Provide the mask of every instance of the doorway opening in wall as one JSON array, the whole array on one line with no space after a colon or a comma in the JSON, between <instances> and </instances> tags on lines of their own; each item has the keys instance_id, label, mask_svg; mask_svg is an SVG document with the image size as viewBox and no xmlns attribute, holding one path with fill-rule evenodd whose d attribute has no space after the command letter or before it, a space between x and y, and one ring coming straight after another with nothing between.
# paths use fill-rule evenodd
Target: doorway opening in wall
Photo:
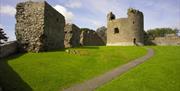
<instances>
[{"instance_id":1,"label":"doorway opening in wall","mask_svg":"<svg viewBox=\"0 0 180 91\"><path fill-rule=\"evenodd\" d=\"M136 38L134 38L133 41L134 45L137 45L136 40Z\"/></svg>"},{"instance_id":2,"label":"doorway opening in wall","mask_svg":"<svg viewBox=\"0 0 180 91\"><path fill-rule=\"evenodd\" d=\"M114 29L114 34L115 34L119 33L119 29L117 28Z\"/></svg>"}]
</instances>

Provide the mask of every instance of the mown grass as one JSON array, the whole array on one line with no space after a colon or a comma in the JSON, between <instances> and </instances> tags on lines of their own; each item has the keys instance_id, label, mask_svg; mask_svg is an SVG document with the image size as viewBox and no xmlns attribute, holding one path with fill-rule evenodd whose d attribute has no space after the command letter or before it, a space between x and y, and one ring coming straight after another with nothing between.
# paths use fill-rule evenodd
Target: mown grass
<instances>
[{"instance_id":1,"label":"mown grass","mask_svg":"<svg viewBox=\"0 0 180 91\"><path fill-rule=\"evenodd\" d=\"M105 72L116 67L126 63L138 57L142 56L146 54L146 49L142 47L105 47L101 46L103 47L93 47L73 48L68 50L76 50L78 54L69 54L63 51L50 52L40 53L31 53L21 54L11 57L8 58L3 61L0 62L0 72L1 76L0 76L2 81L0 81L4 87L5 85L7 90L20 91L31 91L29 90L38 91L58 91L62 89L70 86L70 85L78 83L88 79L92 78Z\"/></svg>"},{"instance_id":2,"label":"mown grass","mask_svg":"<svg viewBox=\"0 0 180 91\"><path fill-rule=\"evenodd\" d=\"M120 76L112 81L97 89L96 91L180 91L180 47L176 46L155 46L157 47L152 47L155 51L155 55L151 59L144 63L133 69L121 76Z\"/></svg>"}]
</instances>

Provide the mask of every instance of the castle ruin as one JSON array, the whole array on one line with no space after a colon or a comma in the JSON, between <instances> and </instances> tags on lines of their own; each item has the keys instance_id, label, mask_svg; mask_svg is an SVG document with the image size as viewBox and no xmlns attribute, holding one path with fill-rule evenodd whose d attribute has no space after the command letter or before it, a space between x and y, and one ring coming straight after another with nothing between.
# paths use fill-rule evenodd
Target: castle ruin
<instances>
[{"instance_id":1,"label":"castle ruin","mask_svg":"<svg viewBox=\"0 0 180 91\"><path fill-rule=\"evenodd\" d=\"M105 45L109 46L118 45L144 45L145 43L148 45L180 45L180 37L176 35L170 35L163 37L157 37L154 39L147 40L148 36L145 36L143 17L143 13L137 10L133 9L129 9L127 15L128 13L128 18L122 18L116 19L115 15L111 12L107 15L107 30L106 28L102 29L106 31L101 35L100 33L101 39L98 35L97 32L87 28L80 28L74 24L66 24L65 26L65 20L64 16L57 11L51 6L46 2L38 2L26 1L28 2L24 2L17 4L16 9L16 35L17 41L6 43L8 44L1 45L0 58L6 57L19 51L34 52L48 51L49 50L64 49L64 45L66 47L76 47L80 45L83 46L96 46ZM102 39L106 40L106 36L103 35L107 35L107 41L103 41Z\"/></svg>"},{"instance_id":2,"label":"castle ruin","mask_svg":"<svg viewBox=\"0 0 180 91\"><path fill-rule=\"evenodd\" d=\"M156 37L152 40L151 40L153 44L158 45L162 45L160 46L165 45L180 45L180 36L178 36L174 34L168 34L163 37Z\"/></svg>"},{"instance_id":3,"label":"castle ruin","mask_svg":"<svg viewBox=\"0 0 180 91\"><path fill-rule=\"evenodd\" d=\"M85 46L100 46L105 45L105 43L98 35L94 30L91 30L87 28L83 28L79 31L81 32L80 37L80 45Z\"/></svg>"},{"instance_id":4,"label":"castle ruin","mask_svg":"<svg viewBox=\"0 0 180 91\"><path fill-rule=\"evenodd\" d=\"M80 28L74 24L66 24L64 29L65 35L64 43L66 48L72 47L76 47L80 45Z\"/></svg>"},{"instance_id":5,"label":"castle ruin","mask_svg":"<svg viewBox=\"0 0 180 91\"><path fill-rule=\"evenodd\" d=\"M116 19L115 15L111 12L107 15L107 44L106 44L107 46L122 45L120 46L127 45L144 45L144 26L143 13L137 10L133 9L129 8L131 9L128 9L128 18L122 18Z\"/></svg>"},{"instance_id":6,"label":"castle ruin","mask_svg":"<svg viewBox=\"0 0 180 91\"><path fill-rule=\"evenodd\" d=\"M25 2L17 4L16 9L17 10L16 15L16 35L17 41L19 45L20 50L30 52L37 52L51 50L62 48L64 48L64 32L65 20L64 16L57 11L47 3L45 2L37 2L27 1L29 2Z\"/></svg>"},{"instance_id":7,"label":"castle ruin","mask_svg":"<svg viewBox=\"0 0 180 91\"><path fill-rule=\"evenodd\" d=\"M76 47L80 45L84 46L88 46L97 45L95 46L101 45L105 45L101 38L98 36L96 32L92 30L86 29L82 32L79 27L74 24L66 24L65 26L65 20L64 16L57 11L51 6L46 2L36 2L28 1L21 3L17 4L16 9L17 10L16 17L16 35L18 47L19 47L21 51L32 52L38 52L51 50L60 49L71 47Z\"/></svg>"}]
</instances>

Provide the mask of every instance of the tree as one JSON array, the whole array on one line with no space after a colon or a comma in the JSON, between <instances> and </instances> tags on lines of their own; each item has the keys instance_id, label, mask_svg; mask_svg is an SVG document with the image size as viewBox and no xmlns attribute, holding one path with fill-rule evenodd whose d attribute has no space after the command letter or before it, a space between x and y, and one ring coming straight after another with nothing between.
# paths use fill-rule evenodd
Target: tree
<instances>
[{"instance_id":1,"label":"tree","mask_svg":"<svg viewBox=\"0 0 180 91\"><path fill-rule=\"evenodd\" d=\"M7 41L8 40L8 36L7 38L6 35L3 30L4 29L0 28L0 44L4 43L1 41Z\"/></svg>"},{"instance_id":2,"label":"tree","mask_svg":"<svg viewBox=\"0 0 180 91\"><path fill-rule=\"evenodd\" d=\"M153 38L158 37L163 37L167 34L177 34L178 32L178 30L177 29L167 28L154 28L156 29L151 29L147 31L148 36Z\"/></svg>"},{"instance_id":3,"label":"tree","mask_svg":"<svg viewBox=\"0 0 180 91\"><path fill-rule=\"evenodd\" d=\"M180 29L175 28L174 30L175 30L177 35L180 36Z\"/></svg>"}]
</instances>

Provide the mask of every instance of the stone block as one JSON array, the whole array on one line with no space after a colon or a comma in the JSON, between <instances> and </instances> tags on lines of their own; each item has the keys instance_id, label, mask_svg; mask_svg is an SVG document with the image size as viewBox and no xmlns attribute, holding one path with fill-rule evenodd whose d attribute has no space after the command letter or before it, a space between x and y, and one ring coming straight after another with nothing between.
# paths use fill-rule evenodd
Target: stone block
<instances>
[{"instance_id":1,"label":"stone block","mask_svg":"<svg viewBox=\"0 0 180 91\"><path fill-rule=\"evenodd\" d=\"M66 48L71 47L76 47L80 45L80 28L74 24L66 24L65 26L64 33L65 31L65 36L64 43Z\"/></svg>"},{"instance_id":2,"label":"stone block","mask_svg":"<svg viewBox=\"0 0 180 91\"><path fill-rule=\"evenodd\" d=\"M16 35L17 41L21 50L21 51L34 52L46 51L51 50L64 48L64 32L65 20L64 16L57 11L51 6L46 2L38 2L26 1L28 2L19 3L17 4L16 9L17 10L16 17Z\"/></svg>"}]
</instances>

